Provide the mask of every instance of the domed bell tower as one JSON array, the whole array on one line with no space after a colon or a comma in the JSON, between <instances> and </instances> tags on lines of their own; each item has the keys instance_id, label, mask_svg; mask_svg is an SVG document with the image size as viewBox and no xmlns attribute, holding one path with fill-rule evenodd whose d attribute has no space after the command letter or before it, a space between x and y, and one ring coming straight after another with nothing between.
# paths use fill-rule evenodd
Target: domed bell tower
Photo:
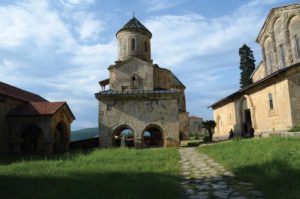
<instances>
[{"instance_id":1,"label":"domed bell tower","mask_svg":"<svg viewBox=\"0 0 300 199\"><path fill-rule=\"evenodd\" d=\"M116 34L116 36L118 40L118 61L123 61L129 58L134 56L146 61L150 61L151 59L151 47L150 40L152 36L151 32L138 20L134 17L126 23Z\"/></svg>"}]
</instances>

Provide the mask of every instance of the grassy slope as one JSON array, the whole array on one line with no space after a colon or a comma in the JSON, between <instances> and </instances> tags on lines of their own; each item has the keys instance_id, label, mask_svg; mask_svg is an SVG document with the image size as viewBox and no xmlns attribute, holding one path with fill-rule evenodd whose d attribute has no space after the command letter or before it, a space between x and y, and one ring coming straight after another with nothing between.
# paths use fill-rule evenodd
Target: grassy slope
<instances>
[{"instance_id":1,"label":"grassy slope","mask_svg":"<svg viewBox=\"0 0 300 199\"><path fill-rule=\"evenodd\" d=\"M82 140L94 137L99 136L99 131L98 127L94 127L96 128L87 128L79 130L73 131L71 133L71 141L75 141Z\"/></svg>"},{"instance_id":2,"label":"grassy slope","mask_svg":"<svg viewBox=\"0 0 300 199\"><path fill-rule=\"evenodd\" d=\"M281 138L275 137L273 138L257 139L234 141L227 143L222 143L210 146L200 147L199 151L208 154L221 163L227 168L231 170L240 178L254 183L255 188L264 192L265 196L268 198L296 198L300 196L300 139L294 138Z\"/></svg>"},{"instance_id":3,"label":"grassy slope","mask_svg":"<svg viewBox=\"0 0 300 199\"><path fill-rule=\"evenodd\" d=\"M52 157L36 157L35 159L18 161L8 158L0 160L0 188L1 198L103 198L181 198L181 193L179 173L179 155L176 148L170 149L160 149L138 150L121 149L105 150L96 150L86 154L78 153Z\"/></svg>"}]
</instances>

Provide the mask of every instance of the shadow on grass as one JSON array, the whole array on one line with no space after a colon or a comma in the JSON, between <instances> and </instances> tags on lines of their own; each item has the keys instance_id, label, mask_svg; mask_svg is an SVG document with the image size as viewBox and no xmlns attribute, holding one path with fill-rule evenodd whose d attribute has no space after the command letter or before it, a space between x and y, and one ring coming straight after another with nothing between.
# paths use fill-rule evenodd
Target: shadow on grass
<instances>
[{"instance_id":1,"label":"shadow on grass","mask_svg":"<svg viewBox=\"0 0 300 199\"><path fill-rule=\"evenodd\" d=\"M254 184L256 188L264 192L266 198L277 198L292 199L296 198L300 196L300 168L291 167L291 166L287 164L287 161L275 159L264 163L247 166L243 167L235 168L233 171L237 176L244 180L250 181Z\"/></svg>"},{"instance_id":2,"label":"shadow on grass","mask_svg":"<svg viewBox=\"0 0 300 199\"><path fill-rule=\"evenodd\" d=\"M74 158L79 155L84 154L88 155L87 154L91 153L96 149L91 149L87 150L74 150L67 153L47 154L18 154L2 155L0 159L0 165L7 165L23 161L27 161L44 160L69 160Z\"/></svg>"},{"instance_id":3,"label":"shadow on grass","mask_svg":"<svg viewBox=\"0 0 300 199\"><path fill-rule=\"evenodd\" d=\"M65 198L110 198L108 199L117 198L159 198L175 198L182 198L182 191L180 187L180 178L176 176L156 173L137 173L103 172L105 173L97 172L91 173L72 173L65 177L29 176L30 177L22 176L6 176L4 175L0 176L0 188L1 198Z\"/></svg>"}]
</instances>

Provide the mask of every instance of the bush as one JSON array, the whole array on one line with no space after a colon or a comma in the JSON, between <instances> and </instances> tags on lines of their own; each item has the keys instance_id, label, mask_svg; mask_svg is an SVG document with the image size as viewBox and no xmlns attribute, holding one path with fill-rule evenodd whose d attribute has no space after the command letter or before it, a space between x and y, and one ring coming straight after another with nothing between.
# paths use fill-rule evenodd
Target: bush
<instances>
[{"instance_id":1,"label":"bush","mask_svg":"<svg viewBox=\"0 0 300 199\"><path fill-rule=\"evenodd\" d=\"M204 136L203 141L206 142L211 142L210 136Z\"/></svg>"},{"instance_id":2,"label":"bush","mask_svg":"<svg viewBox=\"0 0 300 199\"><path fill-rule=\"evenodd\" d=\"M300 127L299 126L295 126L297 127L294 127L288 130L288 132L300 132Z\"/></svg>"}]
</instances>

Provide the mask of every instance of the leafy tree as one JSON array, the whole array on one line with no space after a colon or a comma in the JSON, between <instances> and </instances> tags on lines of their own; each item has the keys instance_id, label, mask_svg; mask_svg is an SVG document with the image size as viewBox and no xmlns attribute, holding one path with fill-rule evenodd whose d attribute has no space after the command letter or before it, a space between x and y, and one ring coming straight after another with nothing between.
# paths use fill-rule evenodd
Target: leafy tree
<instances>
[{"instance_id":1,"label":"leafy tree","mask_svg":"<svg viewBox=\"0 0 300 199\"><path fill-rule=\"evenodd\" d=\"M240 71L241 69L240 78L240 87L243 88L248 85L252 83L252 79L250 77L253 72L255 69L255 60L253 54L253 52L250 47L249 47L245 44L239 49L240 61Z\"/></svg>"},{"instance_id":2,"label":"leafy tree","mask_svg":"<svg viewBox=\"0 0 300 199\"><path fill-rule=\"evenodd\" d=\"M203 121L203 125L206 130L207 128L207 130L209 134L209 141L212 141L214 130L214 129L216 125L215 121L213 120L206 120L208 121Z\"/></svg>"}]
</instances>

